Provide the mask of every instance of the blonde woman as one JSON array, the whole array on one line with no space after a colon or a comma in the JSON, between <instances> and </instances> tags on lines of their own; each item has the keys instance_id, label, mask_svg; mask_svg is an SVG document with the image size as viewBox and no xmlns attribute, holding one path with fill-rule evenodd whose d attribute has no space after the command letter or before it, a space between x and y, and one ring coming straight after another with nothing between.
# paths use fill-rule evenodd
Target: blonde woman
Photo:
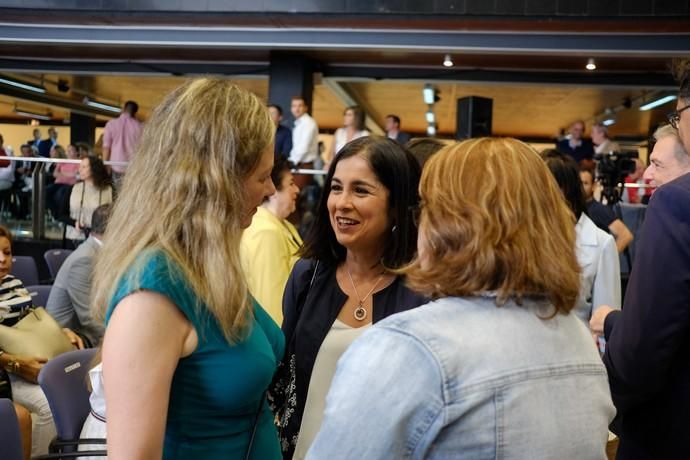
<instances>
[{"instance_id":1,"label":"blonde woman","mask_svg":"<svg viewBox=\"0 0 690 460\"><path fill-rule=\"evenodd\" d=\"M280 451L273 418L263 397L285 348L282 333L265 311L250 298L240 263L239 246L242 230L248 227L264 197L276 192L271 179L274 127L262 102L255 96L224 80L200 79L185 84L166 97L145 126L136 156L130 165L104 238L104 245L96 267L93 303L106 321L102 363L107 413L108 456L111 460L126 459L280 459Z\"/></svg>"},{"instance_id":2,"label":"blonde woman","mask_svg":"<svg viewBox=\"0 0 690 460\"><path fill-rule=\"evenodd\" d=\"M437 299L416 309L396 314L377 324L354 342L341 358L328 397L322 428L309 452L308 459L418 459L571 458L606 459L607 428L614 415L606 372L587 328L571 313L579 294L579 269L575 251L574 220L545 164L532 148L518 140L485 138L466 141L440 150L425 166L420 184L421 207L417 258L404 269L409 286Z\"/></svg>"}]
</instances>

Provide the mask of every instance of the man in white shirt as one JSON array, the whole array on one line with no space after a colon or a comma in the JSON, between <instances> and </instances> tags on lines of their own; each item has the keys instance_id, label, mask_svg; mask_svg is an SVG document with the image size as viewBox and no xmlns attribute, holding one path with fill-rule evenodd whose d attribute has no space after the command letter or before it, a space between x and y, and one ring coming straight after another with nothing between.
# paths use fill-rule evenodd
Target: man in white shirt
<instances>
[{"instance_id":1,"label":"man in white shirt","mask_svg":"<svg viewBox=\"0 0 690 460\"><path fill-rule=\"evenodd\" d=\"M385 119L385 128L387 137L396 141L401 145L405 145L410 139L410 135L404 132L401 132L400 129L401 120L398 116L393 114L388 114Z\"/></svg>"},{"instance_id":2,"label":"man in white shirt","mask_svg":"<svg viewBox=\"0 0 690 460\"><path fill-rule=\"evenodd\" d=\"M294 125L292 132L292 150L290 151L289 160L299 168L306 169L312 169L318 156L318 127L316 122L308 113L308 106L302 97L298 96L292 98L291 103L291 112L295 118ZM295 182L301 190L311 182L311 176L303 175L295 175Z\"/></svg>"},{"instance_id":3,"label":"man in white shirt","mask_svg":"<svg viewBox=\"0 0 690 460\"><path fill-rule=\"evenodd\" d=\"M620 152L621 150L619 145L608 137L608 128L601 123L596 123L592 126L591 133L591 138L594 145L594 154L616 152Z\"/></svg>"}]
</instances>

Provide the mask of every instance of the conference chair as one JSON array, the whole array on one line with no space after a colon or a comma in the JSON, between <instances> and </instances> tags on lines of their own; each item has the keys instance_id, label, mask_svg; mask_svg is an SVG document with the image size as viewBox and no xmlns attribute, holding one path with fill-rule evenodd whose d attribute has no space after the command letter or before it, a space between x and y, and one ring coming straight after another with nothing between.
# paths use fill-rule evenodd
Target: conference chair
<instances>
[{"instance_id":1,"label":"conference chair","mask_svg":"<svg viewBox=\"0 0 690 460\"><path fill-rule=\"evenodd\" d=\"M59 453L66 458L102 456L106 456L105 439L80 439L81 429L90 411L89 392L87 385L87 375L98 349L91 348L64 353L48 361L41 370L38 377L38 382L45 394L52 412L57 432L57 437L51 444L50 449L51 453ZM85 451L76 452L79 445L94 445L97 444L103 445L103 450Z\"/></svg>"}]
</instances>

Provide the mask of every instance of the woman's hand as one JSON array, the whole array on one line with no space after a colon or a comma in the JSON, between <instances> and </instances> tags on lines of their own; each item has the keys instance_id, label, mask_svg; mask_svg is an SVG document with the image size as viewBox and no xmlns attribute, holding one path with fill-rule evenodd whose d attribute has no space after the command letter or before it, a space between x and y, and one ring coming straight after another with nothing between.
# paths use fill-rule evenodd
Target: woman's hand
<instances>
[{"instance_id":1,"label":"woman's hand","mask_svg":"<svg viewBox=\"0 0 690 460\"><path fill-rule=\"evenodd\" d=\"M33 357L17 356L13 359L14 365L14 369L10 368L8 370L30 382L34 383L38 383L38 376L41 369L47 361L45 358Z\"/></svg>"},{"instance_id":2,"label":"woman's hand","mask_svg":"<svg viewBox=\"0 0 690 460\"><path fill-rule=\"evenodd\" d=\"M84 349L84 344L82 338L77 334L70 329L68 328L63 328L63 331L72 344L78 349Z\"/></svg>"}]
</instances>

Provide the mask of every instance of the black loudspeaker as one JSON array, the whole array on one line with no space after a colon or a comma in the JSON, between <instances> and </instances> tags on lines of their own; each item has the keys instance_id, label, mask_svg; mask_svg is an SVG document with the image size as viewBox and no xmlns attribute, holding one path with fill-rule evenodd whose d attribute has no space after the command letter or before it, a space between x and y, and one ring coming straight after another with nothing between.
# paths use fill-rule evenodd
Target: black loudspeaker
<instances>
[{"instance_id":1,"label":"black loudspeaker","mask_svg":"<svg viewBox=\"0 0 690 460\"><path fill-rule=\"evenodd\" d=\"M492 132L492 99L475 96L468 97L457 99L457 124L456 139L460 140L469 138L491 136Z\"/></svg>"}]
</instances>

